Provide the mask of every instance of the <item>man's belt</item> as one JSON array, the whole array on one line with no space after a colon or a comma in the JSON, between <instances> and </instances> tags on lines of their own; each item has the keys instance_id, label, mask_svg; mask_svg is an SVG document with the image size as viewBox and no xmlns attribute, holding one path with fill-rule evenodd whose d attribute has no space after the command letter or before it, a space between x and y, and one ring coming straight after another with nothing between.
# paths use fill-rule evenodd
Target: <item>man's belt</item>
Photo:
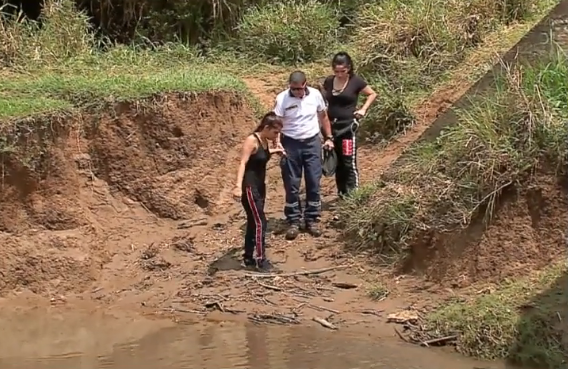
<instances>
[{"instance_id":1,"label":"man's belt","mask_svg":"<svg viewBox=\"0 0 568 369\"><path fill-rule=\"evenodd\" d=\"M315 135L308 138L301 139L297 139L286 135L282 133L283 137L299 142L304 143L312 140L318 136L319 134L319 133Z\"/></svg>"}]
</instances>

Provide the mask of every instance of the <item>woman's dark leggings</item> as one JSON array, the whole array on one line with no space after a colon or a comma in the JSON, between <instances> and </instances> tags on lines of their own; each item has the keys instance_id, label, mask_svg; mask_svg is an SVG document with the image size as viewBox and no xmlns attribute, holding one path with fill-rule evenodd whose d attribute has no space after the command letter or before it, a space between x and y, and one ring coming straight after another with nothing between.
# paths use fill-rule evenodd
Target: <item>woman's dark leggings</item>
<instances>
[{"instance_id":1,"label":"woman's dark leggings","mask_svg":"<svg viewBox=\"0 0 568 369\"><path fill-rule=\"evenodd\" d=\"M265 254L265 239L267 224L267 220L264 212L265 198L265 189L249 186L244 186L241 201L247 216L244 250L244 257L245 261L262 261L266 259Z\"/></svg>"}]
</instances>

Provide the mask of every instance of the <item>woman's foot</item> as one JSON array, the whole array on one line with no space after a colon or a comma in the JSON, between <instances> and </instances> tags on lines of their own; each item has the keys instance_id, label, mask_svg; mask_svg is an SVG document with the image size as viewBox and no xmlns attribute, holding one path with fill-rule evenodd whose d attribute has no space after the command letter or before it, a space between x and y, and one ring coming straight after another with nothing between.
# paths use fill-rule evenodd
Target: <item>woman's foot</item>
<instances>
[{"instance_id":1,"label":"woman's foot","mask_svg":"<svg viewBox=\"0 0 568 369\"><path fill-rule=\"evenodd\" d=\"M265 259L256 261L257 260L249 259L244 259L243 263L246 269L255 270L255 271L264 272L270 272L275 270L275 268L271 262L269 260Z\"/></svg>"}]
</instances>

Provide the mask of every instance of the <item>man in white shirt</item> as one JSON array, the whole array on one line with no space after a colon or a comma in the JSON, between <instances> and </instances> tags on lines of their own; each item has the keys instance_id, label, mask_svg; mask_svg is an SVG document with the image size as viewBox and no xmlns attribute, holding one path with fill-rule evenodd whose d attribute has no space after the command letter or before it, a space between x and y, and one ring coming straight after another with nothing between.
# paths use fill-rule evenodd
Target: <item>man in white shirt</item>
<instances>
[{"instance_id":1,"label":"man in white shirt","mask_svg":"<svg viewBox=\"0 0 568 369\"><path fill-rule=\"evenodd\" d=\"M309 233L316 237L321 236L321 231L318 226L321 210L320 183L322 175L322 142L319 131L323 131L324 139L323 148L329 150L333 149L333 138L331 134L331 126L327 116L325 100L319 90L307 86L305 74L299 70L291 74L289 78L289 88L277 95L274 111L277 115L283 118L284 125L277 143L284 149L286 154L281 160L282 175L286 193L286 202L284 212L290 227L286 234L286 239L293 240L298 236L302 218ZM300 202L299 193L303 171L305 171L306 199L306 205L303 214Z\"/></svg>"}]
</instances>

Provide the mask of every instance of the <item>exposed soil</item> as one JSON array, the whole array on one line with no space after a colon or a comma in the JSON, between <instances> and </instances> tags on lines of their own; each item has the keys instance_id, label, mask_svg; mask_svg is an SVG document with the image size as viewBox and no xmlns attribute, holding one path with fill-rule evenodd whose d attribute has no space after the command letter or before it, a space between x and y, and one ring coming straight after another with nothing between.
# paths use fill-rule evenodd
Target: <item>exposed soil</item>
<instances>
[{"instance_id":1,"label":"exposed soil","mask_svg":"<svg viewBox=\"0 0 568 369\"><path fill-rule=\"evenodd\" d=\"M325 317L333 324L348 322L376 324L381 311L404 309L411 301L444 298L444 289L420 278L393 276L387 271L371 269L363 256L352 257L344 252L332 223L333 181L324 179L324 236L316 240L304 234L291 244L281 236L283 196L280 174L275 162L270 164L268 184L269 254L284 273L301 274L272 278L254 278L237 269L241 250L244 215L239 204L231 198L241 142L255 125L252 113L240 97L229 94L203 94L198 96L168 96L149 102L117 105L106 114L77 116L49 126L49 133L20 133L19 149L2 153L2 186L0 196L0 270L2 274L0 293L7 298L3 303L9 305L16 295L47 297L54 303L88 302L103 306L110 304L136 310L194 315L246 316L259 320ZM536 247L534 241L559 230L553 219L566 204L552 201L558 193L545 190L541 197L546 205L541 207L539 222L534 223L534 211L518 202L504 207L502 213L516 212L514 218L500 216L475 245L465 248L462 255L438 257L422 268L432 280L440 281L462 275L465 269L468 282L505 276L504 260L515 261L515 270L542 266L546 258L555 257L557 237ZM417 113L419 124L382 151L369 146L361 148L359 158L364 181L374 177L389 165L446 109L468 89L462 85L437 92ZM247 80L253 91L265 93L259 99L269 107L278 89L267 81ZM30 147L41 146L40 160L30 162ZM514 236L508 237L499 230L504 226L514 229ZM508 253L515 247L524 247L512 257ZM319 268L333 268L327 272L315 273ZM380 285L384 296L373 289ZM370 300L369 291L379 301Z\"/></svg>"},{"instance_id":2,"label":"exposed soil","mask_svg":"<svg viewBox=\"0 0 568 369\"><path fill-rule=\"evenodd\" d=\"M513 278L526 275L528 271L540 270L561 260L566 251L565 237L566 225L564 221L568 215L567 187L554 176L543 176L529 188L510 188L503 194L490 222L485 222L483 214L463 231L450 234L425 235L423 241L416 244L405 268L416 273L422 273L427 280L455 288L467 287L477 282L500 282L507 278Z\"/></svg>"}]
</instances>

